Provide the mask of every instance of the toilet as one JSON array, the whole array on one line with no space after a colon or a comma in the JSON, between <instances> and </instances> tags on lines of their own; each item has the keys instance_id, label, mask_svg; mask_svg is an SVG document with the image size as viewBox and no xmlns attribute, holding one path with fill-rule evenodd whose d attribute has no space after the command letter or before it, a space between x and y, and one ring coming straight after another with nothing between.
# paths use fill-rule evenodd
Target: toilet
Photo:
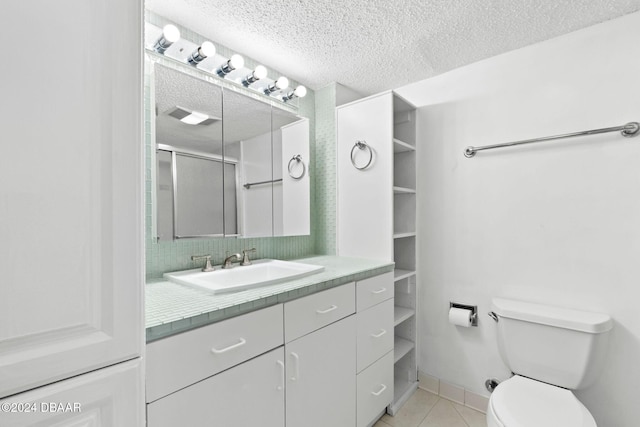
<instances>
[{"instance_id":1,"label":"toilet","mask_svg":"<svg viewBox=\"0 0 640 427\"><path fill-rule=\"evenodd\" d=\"M499 352L503 360L515 375L500 383L490 397L487 412L487 427L596 427L596 422L588 410L571 391L589 386L597 377L606 356L609 333L613 325L611 318L606 314L581 311L494 297L490 316L496 321Z\"/></svg>"}]
</instances>

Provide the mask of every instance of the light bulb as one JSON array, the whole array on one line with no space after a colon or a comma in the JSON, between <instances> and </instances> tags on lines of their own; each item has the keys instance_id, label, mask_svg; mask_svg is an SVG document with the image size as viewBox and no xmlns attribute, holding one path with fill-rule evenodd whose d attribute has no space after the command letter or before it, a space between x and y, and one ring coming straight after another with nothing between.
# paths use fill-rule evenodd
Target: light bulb
<instances>
[{"instance_id":1,"label":"light bulb","mask_svg":"<svg viewBox=\"0 0 640 427\"><path fill-rule=\"evenodd\" d=\"M267 77L266 76L268 72L266 68L267 67L261 66L263 65L258 65L250 74L246 76L242 82L242 84L246 87L247 87L258 80L263 79L261 78Z\"/></svg>"},{"instance_id":2,"label":"light bulb","mask_svg":"<svg viewBox=\"0 0 640 427\"><path fill-rule=\"evenodd\" d=\"M171 24L169 24L163 27L163 35L164 39L170 43L174 43L180 39L180 33L179 29L175 26Z\"/></svg>"},{"instance_id":3,"label":"light bulb","mask_svg":"<svg viewBox=\"0 0 640 427\"><path fill-rule=\"evenodd\" d=\"M154 49L159 53L163 54L172 44L180 39L180 32L176 26L169 24L163 28L162 35L158 39L154 45Z\"/></svg>"},{"instance_id":4,"label":"light bulb","mask_svg":"<svg viewBox=\"0 0 640 427\"><path fill-rule=\"evenodd\" d=\"M199 63L208 57L215 55L216 49L214 45L210 41L206 41L192 53L188 59L188 62L193 65L195 65Z\"/></svg>"},{"instance_id":5,"label":"light bulb","mask_svg":"<svg viewBox=\"0 0 640 427\"><path fill-rule=\"evenodd\" d=\"M216 71L219 76L223 77L236 69L244 67L244 58L238 54L234 54L233 56Z\"/></svg>"},{"instance_id":6,"label":"light bulb","mask_svg":"<svg viewBox=\"0 0 640 427\"><path fill-rule=\"evenodd\" d=\"M233 54L228 63L232 70L242 68L244 67L244 59L241 55L237 54Z\"/></svg>"},{"instance_id":7,"label":"light bulb","mask_svg":"<svg viewBox=\"0 0 640 427\"><path fill-rule=\"evenodd\" d=\"M295 90L290 91L283 96L282 99L286 102L296 97L302 98L306 95L307 91L306 87L305 87L301 85L297 86Z\"/></svg>"},{"instance_id":8,"label":"light bulb","mask_svg":"<svg viewBox=\"0 0 640 427\"><path fill-rule=\"evenodd\" d=\"M289 80L285 77L281 76L273 83L269 85L264 89L264 93L268 95L269 95L279 90L283 90L287 88L289 84Z\"/></svg>"},{"instance_id":9,"label":"light bulb","mask_svg":"<svg viewBox=\"0 0 640 427\"><path fill-rule=\"evenodd\" d=\"M210 57L215 55L216 51L214 44L208 41L204 41L206 42L203 42L199 49L201 54L205 56L206 57Z\"/></svg>"},{"instance_id":10,"label":"light bulb","mask_svg":"<svg viewBox=\"0 0 640 427\"><path fill-rule=\"evenodd\" d=\"M289 85L289 81L287 77L282 76L280 77L279 77L275 83L276 88L280 90L286 89Z\"/></svg>"},{"instance_id":11,"label":"light bulb","mask_svg":"<svg viewBox=\"0 0 640 427\"><path fill-rule=\"evenodd\" d=\"M261 65L258 65L255 69L253 73L254 77L257 79L262 79L266 77L268 73L267 68Z\"/></svg>"},{"instance_id":12,"label":"light bulb","mask_svg":"<svg viewBox=\"0 0 640 427\"><path fill-rule=\"evenodd\" d=\"M294 91L294 95L300 98L306 96L307 92L307 90L305 86L300 85L296 87L296 88Z\"/></svg>"}]
</instances>

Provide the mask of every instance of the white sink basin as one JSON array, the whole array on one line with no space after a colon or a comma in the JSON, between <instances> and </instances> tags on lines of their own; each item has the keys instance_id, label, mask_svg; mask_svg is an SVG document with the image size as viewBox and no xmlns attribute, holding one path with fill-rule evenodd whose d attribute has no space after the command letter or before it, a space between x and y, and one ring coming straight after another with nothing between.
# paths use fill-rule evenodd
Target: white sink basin
<instances>
[{"instance_id":1,"label":"white sink basin","mask_svg":"<svg viewBox=\"0 0 640 427\"><path fill-rule=\"evenodd\" d=\"M325 267L296 262L266 259L253 261L252 265L246 266L235 265L231 268L227 269L218 268L211 272L203 272L199 269L189 270L163 274L164 278L176 283L203 288L215 293L233 292L295 279L311 275L323 271Z\"/></svg>"}]
</instances>

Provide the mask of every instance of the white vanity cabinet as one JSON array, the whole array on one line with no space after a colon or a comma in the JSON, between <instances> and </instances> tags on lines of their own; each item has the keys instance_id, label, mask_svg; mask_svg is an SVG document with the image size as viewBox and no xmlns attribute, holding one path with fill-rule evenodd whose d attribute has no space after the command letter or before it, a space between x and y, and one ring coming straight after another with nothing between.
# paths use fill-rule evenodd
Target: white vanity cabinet
<instances>
[{"instance_id":1,"label":"white vanity cabinet","mask_svg":"<svg viewBox=\"0 0 640 427\"><path fill-rule=\"evenodd\" d=\"M354 427L356 422L356 346L355 294L355 284L351 283L286 303L285 304L285 335L288 341L285 346L287 374L286 413L286 427Z\"/></svg>"},{"instance_id":2,"label":"white vanity cabinet","mask_svg":"<svg viewBox=\"0 0 640 427\"><path fill-rule=\"evenodd\" d=\"M364 427L372 424L393 398L393 272L346 284L156 341L147 344L147 427L218 425L226 427L243 427L257 425L269 427Z\"/></svg>"},{"instance_id":3,"label":"white vanity cabinet","mask_svg":"<svg viewBox=\"0 0 640 427\"><path fill-rule=\"evenodd\" d=\"M394 367L393 360L394 338L394 289L393 274L391 272L356 282L357 308L357 427L366 427L370 425L382 414L393 399L394 387Z\"/></svg>"}]
</instances>

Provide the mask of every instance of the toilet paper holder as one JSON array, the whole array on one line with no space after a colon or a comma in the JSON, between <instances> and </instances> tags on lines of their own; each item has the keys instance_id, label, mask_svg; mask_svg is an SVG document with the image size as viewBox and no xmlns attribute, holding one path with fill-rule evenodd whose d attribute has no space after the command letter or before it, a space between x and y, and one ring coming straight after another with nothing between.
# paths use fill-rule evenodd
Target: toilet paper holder
<instances>
[{"instance_id":1,"label":"toilet paper holder","mask_svg":"<svg viewBox=\"0 0 640 427\"><path fill-rule=\"evenodd\" d=\"M475 327L479 326L478 325L477 305L469 305L451 302L450 303L450 309L453 308L458 308L462 309L471 310L472 314L471 315L471 326Z\"/></svg>"}]
</instances>

